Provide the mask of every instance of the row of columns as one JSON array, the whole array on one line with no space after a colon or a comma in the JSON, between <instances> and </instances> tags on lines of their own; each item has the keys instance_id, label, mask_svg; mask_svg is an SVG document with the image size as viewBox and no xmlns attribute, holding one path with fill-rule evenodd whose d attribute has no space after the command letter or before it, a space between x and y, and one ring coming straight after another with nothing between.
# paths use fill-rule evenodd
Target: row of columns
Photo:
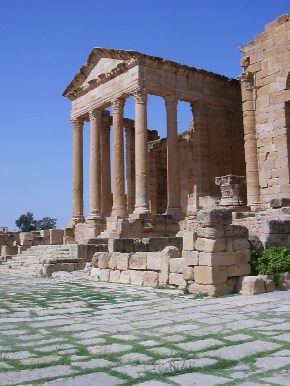
<instances>
[{"instance_id":1,"label":"row of columns","mask_svg":"<svg viewBox=\"0 0 290 386\"><path fill-rule=\"evenodd\" d=\"M135 131L126 126L126 164L127 186L127 206L125 192L124 139L123 133L124 127L124 111L125 99L117 98L112 101L113 152L113 204L111 214L108 202L111 195L110 188L111 175L110 170L110 128L109 117L102 117L102 110L94 109L89 113L90 125L90 199L89 220L96 220L102 216L127 217L129 213L143 214L149 212L149 175L147 113L147 95L144 89L139 88L134 92L135 108ZM178 148L177 113L177 98L169 95L165 99L167 123L167 192L168 200L166 214L175 214L180 213L180 194ZM76 119L73 123L73 223L84 222L83 209L83 121ZM107 118L108 122L103 121Z\"/></svg>"}]
</instances>

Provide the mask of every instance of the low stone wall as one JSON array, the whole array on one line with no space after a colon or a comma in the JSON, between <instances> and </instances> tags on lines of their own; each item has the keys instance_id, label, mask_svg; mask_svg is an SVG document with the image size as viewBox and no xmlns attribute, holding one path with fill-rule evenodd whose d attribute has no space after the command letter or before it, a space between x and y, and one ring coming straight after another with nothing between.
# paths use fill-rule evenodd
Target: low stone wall
<instances>
[{"instance_id":1,"label":"low stone wall","mask_svg":"<svg viewBox=\"0 0 290 386\"><path fill-rule=\"evenodd\" d=\"M232 211L227 209L212 209L199 211L196 218L192 220L195 224L190 224L183 232L183 243L179 243L180 237L166 239L167 245L175 242L175 246L167 246L161 251L149 251L150 240L146 245L148 249L141 252L136 250L137 245L139 249L143 244L124 239L109 240L109 252L98 252L94 255L91 265L86 267L86 275L90 278L96 280L150 286L157 286L172 285L186 290L191 293L215 296L233 292L240 276L248 275L250 271L249 261L250 257L250 246L248 240L248 230L244 227L232 224ZM183 244L182 250L178 248Z\"/></svg>"},{"instance_id":2,"label":"low stone wall","mask_svg":"<svg viewBox=\"0 0 290 386\"><path fill-rule=\"evenodd\" d=\"M65 231L64 229L50 229L48 230L44 230L32 232L21 232L19 235L19 242L20 246L24 246L29 247L39 245L59 245L63 244L64 241Z\"/></svg>"}]
</instances>

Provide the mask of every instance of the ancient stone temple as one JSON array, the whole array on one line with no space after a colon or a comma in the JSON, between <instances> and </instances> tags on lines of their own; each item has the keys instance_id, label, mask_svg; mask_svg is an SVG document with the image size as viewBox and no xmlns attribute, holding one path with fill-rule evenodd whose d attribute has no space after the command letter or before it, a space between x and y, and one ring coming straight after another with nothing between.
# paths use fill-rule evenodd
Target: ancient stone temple
<instances>
[{"instance_id":1,"label":"ancient stone temple","mask_svg":"<svg viewBox=\"0 0 290 386\"><path fill-rule=\"evenodd\" d=\"M170 285L185 289L189 292L215 295L244 291L250 272L250 249L261 248L273 245L290 247L290 89L290 53L289 49L290 15L286 14L267 26L264 32L242 48L242 74L239 79L231 79L214 73L133 51L99 48L94 48L85 63L63 93L71 102L71 119L73 130L73 202L71 218L67 229L25 233L3 237L1 253L4 259L11 261L10 268L26 267L36 274L50 276L54 271L82 269L88 261L86 275L97 280L148 286ZM166 138L160 138L157 131L147 126L147 118L150 113L149 94L163 98L164 108L159 112L166 117L167 129ZM84 214L84 195L83 132L85 121L90 123L90 149L89 214ZM187 128L178 128L177 111L179 101L188 103L193 113ZM134 97L135 113L133 117L123 116L126 99ZM268 291L274 288L274 284L261 278L258 284ZM19 256L11 259L15 247Z\"/></svg>"},{"instance_id":2,"label":"ancient stone temple","mask_svg":"<svg viewBox=\"0 0 290 386\"><path fill-rule=\"evenodd\" d=\"M219 190L215 184L215 176L233 173L244 175L245 171L240 83L236 80L159 58L146 55L137 52L98 48L94 48L85 64L67 88L63 94L72 101L73 149L73 203L72 224L85 222L90 225L86 228L87 236L92 236L88 230L93 222L97 223L96 234L100 232L100 218L110 217L109 223L117 219L134 219L163 214L179 219L201 208L208 206L212 196L219 196ZM147 98L149 94L156 95L164 99L164 112L167 122L167 138L163 141L153 137L147 126ZM82 138L83 124L86 120L90 122L90 211L85 221L83 210L83 167ZM189 102L192 110L192 121L191 130L184 135L178 135L177 118L177 101ZM124 117L124 105L128 96L133 96L135 103L135 116L133 121ZM113 143L110 147L110 129L112 125ZM76 226L77 233L85 227ZM109 106L112 110L112 117L107 110ZM110 169L110 157L114 166ZM112 176L112 200L111 197L111 174Z\"/></svg>"}]
</instances>

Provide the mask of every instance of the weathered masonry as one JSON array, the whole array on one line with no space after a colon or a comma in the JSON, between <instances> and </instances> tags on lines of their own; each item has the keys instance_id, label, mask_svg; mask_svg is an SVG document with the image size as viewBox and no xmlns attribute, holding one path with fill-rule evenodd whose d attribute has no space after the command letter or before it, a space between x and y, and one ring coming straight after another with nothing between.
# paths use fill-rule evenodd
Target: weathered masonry
<instances>
[{"instance_id":1,"label":"weathered masonry","mask_svg":"<svg viewBox=\"0 0 290 386\"><path fill-rule=\"evenodd\" d=\"M15 269L25 268L39 275L49 275L58 270L76 270L85 267L88 277L98 280L148 286L173 285L193 293L216 295L232 292L253 293L274 290L273 278L250 278L250 249L273 245L290 247L290 89L290 53L289 48L290 18L288 13L267 26L264 32L242 48L242 62L243 72L239 80L132 51L98 48L93 49L87 61L63 93L72 102L71 117L73 129L73 208L70 223L66 229L27 233L3 238L7 241L0 251ZM164 110L159 112L167 117L167 137L160 139L157 131L148 129L147 117L150 112L149 94L164 99ZM84 214L83 179L83 131L85 121L90 123L90 167L89 214ZM179 100L188 103L192 112L188 130L177 127L177 113ZM135 111L134 117L124 117L124 106L129 97L134 97ZM290 288L290 273L282 277L283 288ZM15 247L20 255L10 259Z\"/></svg>"},{"instance_id":2,"label":"weathered masonry","mask_svg":"<svg viewBox=\"0 0 290 386\"><path fill-rule=\"evenodd\" d=\"M94 48L85 64L67 88L63 94L72 101L71 117L73 126L73 203L72 224L84 222L83 203L83 173L82 138L83 122L89 119L91 130L90 169L90 209L87 222L98 219L103 216L111 216L115 218L126 218L132 213L136 215L148 213L173 215L179 217L195 211L207 204L210 196L219 196L219 191L214 182L215 176L233 173L244 174L245 169L243 147L241 95L239 82L216 74L136 52L97 48ZM157 95L164 99L167 122L167 139L164 145L158 140L148 144L147 111L147 94ZM177 121L177 101L187 101L191 106L193 117L190 131L185 135L178 136ZM133 95L135 102L135 118L129 125L123 114L126 98ZM110 153L109 132L111 123L113 128L113 186L111 203L110 175ZM126 154L127 182L125 179L124 152ZM160 192L159 181L168 187ZM112 118L105 109L112 106ZM161 162L164 158L168 160L164 168ZM126 148L124 148L124 129L126 133ZM160 161L154 163L155 153Z\"/></svg>"}]
</instances>

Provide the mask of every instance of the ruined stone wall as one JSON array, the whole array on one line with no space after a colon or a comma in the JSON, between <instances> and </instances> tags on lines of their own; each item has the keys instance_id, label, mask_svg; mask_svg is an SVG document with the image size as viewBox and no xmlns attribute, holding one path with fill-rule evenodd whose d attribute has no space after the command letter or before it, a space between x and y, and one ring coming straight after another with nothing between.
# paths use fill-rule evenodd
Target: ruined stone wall
<instances>
[{"instance_id":1,"label":"ruined stone wall","mask_svg":"<svg viewBox=\"0 0 290 386\"><path fill-rule=\"evenodd\" d=\"M200 210L195 219L188 219L185 228L182 232L182 236L169 238L129 239L113 239L109 241L108 252L96 252L87 272L88 278L96 280L147 286L170 285L185 289L194 294L205 294L213 296L233 292L238 282L238 277L250 274L250 267L249 263L250 253L247 228L232 224L232 214L230 210L224 209Z\"/></svg>"},{"instance_id":2,"label":"ruined stone wall","mask_svg":"<svg viewBox=\"0 0 290 386\"><path fill-rule=\"evenodd\" d=\"M196 185L201 183L199 177L201 173L204 182L203 186L209 186L209 191L201 192L201 195L208 196L220 197L220 188L215 185L215 177L230 174L245 175L245 160L243 142L242 114L241 107L231 108L219 107L211 105L208 108L208 122L206 128L201 128L197 125L191 124L191 130L179 135L179 152L181 199L181 207L184 214L188 213L195 209L195 203L197 191ZM150 194L151 208L153 213L165 213L167 201L166 180L166 138L149 143L149 149L150 171ZM200 130L206 131L207 141L206 146L202 146L200 142ZM205 152L208 161L206 164L201 162ZM245 198L245 188L241 192L242 198ZM205 201L201 201L200 205L206 205Z\"/></svg>"},{"instance_id":3,"label":"ruined stone wall","mask_svg":"<svg viewBox=\"0 0 290 386\"><path fill-rule=\"evenodd\" d=\"M289 82L290 64L289 38L290 28L290 15L288 14L280 17L272 23L267 25L264 32L256 37L252 42L242 47L243 58L242 59L242 65L244 68L244 75L253 82L253 97L254 103L258 161L260 193L262 202L267 203L274 198L290 198L290 192L289 176L290 128L290 110L289 106L290 96ZM243 110L247 109L246 103Z\"/></svg>"}]
</instances>

